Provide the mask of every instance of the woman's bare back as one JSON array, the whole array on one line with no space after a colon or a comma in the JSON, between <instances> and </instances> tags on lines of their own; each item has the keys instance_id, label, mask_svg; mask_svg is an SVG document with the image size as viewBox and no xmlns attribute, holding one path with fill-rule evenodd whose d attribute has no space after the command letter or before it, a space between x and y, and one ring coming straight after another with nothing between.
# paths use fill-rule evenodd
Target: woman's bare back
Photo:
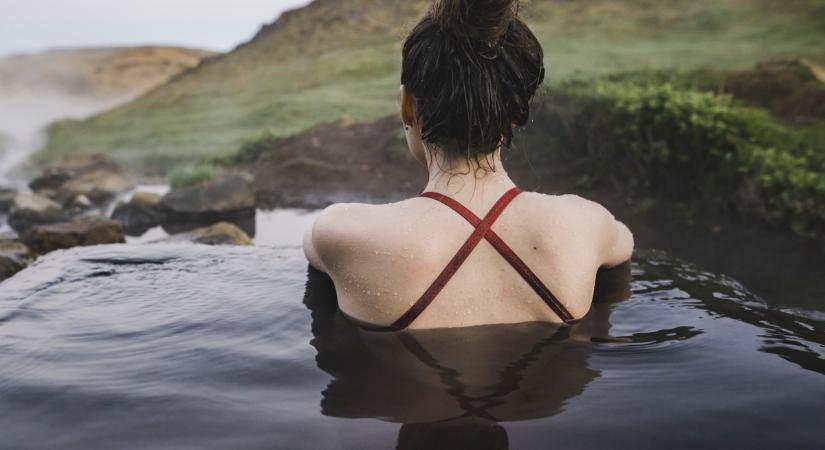
<instances>
[{"instance_id":1,"label":"woman's bare back","mask_svg":"<svg viewBox=\"0 0 825 450\"><path fill-rule=\"evenodd\" d=\"M433 199L419 197L388 205L339 204L324 211L307 237L307 256L314 266L328 273L335 283L340 307L345 314L367 324L383 326L391 324L408 310L428 288L474 230L473 226L453 210ZM600 267L617 265L630 258L633 243L630 231L598 204L573 195L551 196L534 193L522 193L507 207L492 228L544 283L575 318L583 317L590 307L596 273ZM490 243L482 240L430 305L411 323L410 328L431 328L534 321L561 322L559 318ZM483 217L503 192L502 188L472 194L461 203L479 217Z\"/></svg>"}]
</instances>

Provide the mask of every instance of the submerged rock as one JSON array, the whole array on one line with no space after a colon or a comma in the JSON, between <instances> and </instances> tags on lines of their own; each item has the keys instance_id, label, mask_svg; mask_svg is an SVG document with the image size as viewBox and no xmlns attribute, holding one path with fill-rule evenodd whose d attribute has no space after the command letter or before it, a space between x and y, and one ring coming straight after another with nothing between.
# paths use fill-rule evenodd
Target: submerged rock
<instances>
[{"instance_id":1,"label":"submerged rock","mask_svg":"<svg viewBox=\"0 0 825 450\"><path fill-rule=\"evenodd\" d=\"M193 230L172 235L160 242L190 242L208 245L228 245L247 246L252 245L252 240L246 232L234 224L226 222L220 222L215 224Z\"/></svg>"},{"instance_id":2,"label":"submerged rock","mask_svg":"<svg viewBox=\"0 0 825 450\"><path fill-rule=\"evenodd\" d=\"M60 249L66 249L79 246L86 246L104 244L125 243L125 237L120 223L101 216L88 217L69 222L38 226L34 227L23 236L23 241L32 251L38 254L43 254Z\"/></svg>"},{"instance_id":3,"label":"submerged rock","mask_svg":"<svg viewBox=\"0 0 825 450\"><path fill-rule=\"evenodd\" d=\"M21 271L26 267L26 265L23 259L16 255L11 253L6 253L0 252L0 282L9 278Z\"/></svg>"},{"instance_id":4,"label":"submerged rock","mask_svg":"<svg viewBox=\"0 0 825 450\"><path fill-rule=\"evenodd\" d=\"M225 222L221 222L211 226L193 231L193 234L197 236L193 242L209 245L237 245L244 246L253 245L250 237L242 230L238 227L230 223Z\"/></svg>"},{"instance_id":5,"label":"submerged rock","mask_svg":"<svg viewBox=\"0 0 825 450\"><path fill-rule=\"evenodd\" d=\"M133 236L137 236L141 235L151 228L160 225L164 220L165 215L160 208L161 196L155 193L141 192L136 192L129 202L120 202L115 208L112 214L112 219L120 221L127 235Z\"/></svg>"},{"instance_id":6,"label":"submerged rock","mask_svg":"<svg viewBox=\"0 0 825 450\"><path fill-rule=\"evenodd\" d=\"M230 213L216 214L208 214L193 216L172 215L165 217L161 225L164 231L171 235L186 233L220 222L225 222L230 223L238 227L248 235L254 237L256 233L256 209L247 210Z\"/></svg>"},{"instance_id":7,"label":"submerged rock","mask_svg":"<svg viewBox=\"0 0 825 450\"><path fill-rule=\"evenodd\" d=\"M10 226L19 233L23 233L33 226L54 223L64 220L64 213L61 205L46 197L41 195L29 193L18 193L14 198L10 212L8 221Z\"/></svg>"}]
</instances>

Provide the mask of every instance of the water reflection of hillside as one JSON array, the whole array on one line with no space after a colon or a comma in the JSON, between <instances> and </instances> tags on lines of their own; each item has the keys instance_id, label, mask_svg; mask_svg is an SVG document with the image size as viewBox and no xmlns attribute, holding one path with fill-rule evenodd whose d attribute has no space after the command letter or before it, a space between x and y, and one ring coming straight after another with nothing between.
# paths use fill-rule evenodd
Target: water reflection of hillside
<instances>
[{"instance_id":1,"label":"water reflection of hillside","mask_svg":"<svg viewBox=\"0 0 825 450\"><path fill-rule=\"evenodd\" d=\"M673 286L691 294L700 304L700 308L716 316L727 317L749 324L764 330L759 336L762 340L759 350L766 353L774 354L798 366L825 375L825 355L821 349L825 349L825 325L820 321L788 313L768 306L760 302L756 302L753 295L736 282L723 276L703 271L692 265L677 260L659 252L649 252L639 263L649 278L671 280Z\"/></svg>"}]
</instances>

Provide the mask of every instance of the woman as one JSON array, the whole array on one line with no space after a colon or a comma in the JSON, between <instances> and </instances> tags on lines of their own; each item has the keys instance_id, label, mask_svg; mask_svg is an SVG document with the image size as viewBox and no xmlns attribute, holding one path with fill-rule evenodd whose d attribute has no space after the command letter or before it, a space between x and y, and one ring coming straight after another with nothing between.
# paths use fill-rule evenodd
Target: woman
<instances>
[{"instance_id":1,"label":"woman","mask_svg":"<svg viewBox=\"0 0 825 450\"><path fill-rule=\"evenodd\" d=\"M553 196L519 191L501 165L501 151L512 145L513 127L527 125L531 100L544 78L543 51L538 41L518 15L517 0L438 0L410 33L403 44L400 111L410 151L430 174L424 195L389 205L336 204L323 211L303 241L310 265L328 274L334 282L341 311L359 324L390 330L451 327L536 321L573 323L585 315L591 306L596 274L601 267L614 267L630 259L634 242L629 230L600 205L573 195Z\"/></svg>"}]
</instances>

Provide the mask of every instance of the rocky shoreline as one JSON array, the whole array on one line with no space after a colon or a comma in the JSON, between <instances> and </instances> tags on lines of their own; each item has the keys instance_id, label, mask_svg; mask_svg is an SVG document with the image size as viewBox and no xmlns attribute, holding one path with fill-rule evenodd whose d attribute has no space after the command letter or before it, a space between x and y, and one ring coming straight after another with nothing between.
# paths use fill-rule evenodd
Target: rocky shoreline
<instances>
[{"instance_id":1,"label":"rocky shoreline","mask_svg":"<svg viewBox=\"0 0 825 450\"><path fill-rule=\"evenodd\" d=\"M0 226L7 223L9 230L0 233L0 281L7 279L23 269L38 257L54 251L80 246L123 243L127 236L138 236L159 225L170 234L169 241L188 241L212 245L250 245L255 232L255 216L257 205L253 178L245 173L227 172L208 180L173 190L162 196L151 192L135 191L136 179L124 173L118 164L102 155L90 153L75 153L44 169L43 173L29 183L30 192L20 192L7 188L0 188Z\"/></svg>"},{"instance_id":2,"label":"rocky shoreline","mask_svg":"<svg viewBox=\"0 0 825 450\"><path fill-rule=\"evenodd\" d=\"M423 172L407 154L397 134L397 118L389 117L370 124L332 124L277 142L270 151L274 157L235 162L208 179L174 189L164 195L135 189L135 182L114 163L101 155L75 154L44 170L43 174L31 182L31 193L0 188L0 281L14 275L44 253L69 247L122 242L129 236L138 237L158 226L169 235L162 241L249 245L256 233L255 224L257 208L320 208L335 202L387 203L411 196L426 182ZM552 194L575 193L602 203L635 231L639 248L657 248L713 271L731 275L757 293L766 297L797 299L812 305L825 294L825 243L805 240L784 230L746 223L735 217L707 217L691 225L673 216L667 206L650 203L647 199L628 195L606 184L581 185L581 168L565 158L534 164L530 155L518 149L507 154L508 173L525 189ZM15 231L2 231L5 223L12 225ZM288 157L302 155L300 165ZM317 161L333 161L335 165L313 163Z\"/></svg>"}]
</instances>

